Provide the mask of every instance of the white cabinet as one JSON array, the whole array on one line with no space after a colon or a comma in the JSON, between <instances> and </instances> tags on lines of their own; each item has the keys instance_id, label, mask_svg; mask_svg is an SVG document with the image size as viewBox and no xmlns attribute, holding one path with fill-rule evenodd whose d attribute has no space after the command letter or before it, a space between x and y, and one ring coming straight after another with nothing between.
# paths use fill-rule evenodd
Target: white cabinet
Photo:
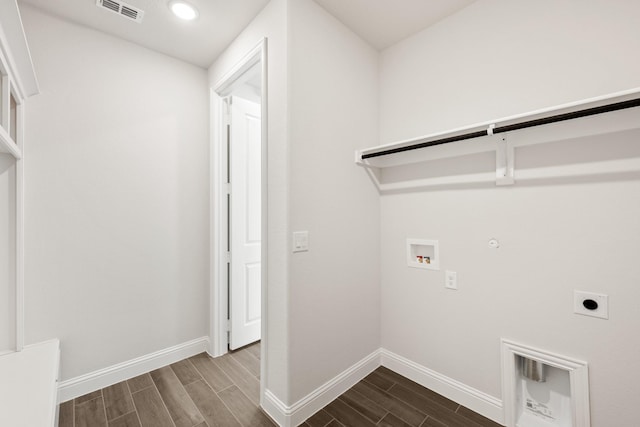
<instances>
[{"instance_id":1,"label":"white cabinet","mask_svg":"<svg viewBox=\"0 0 640 427\"><path fill-rule=\"evenodd\" d=\"M0 4L0 316L3 320L0 324L0 404L0 426L25 427L57 425L57 394L59 362L59 342L55 340L28 346L24 346L23 219L24 215L23 188L24 148L24 101L39 91L16 0L2 0Z\"/></svg>"},{"instance_id":2,"label":"white cabinet","mask_svg":"<svg viewBox=\"0 0 640 427\"><path fill-rule=\"evenodd\" d=\"M26 99L39 91L16 0L0 1L0 267L0 316L10 321L0 323L0 354L11 350L19 351L23 348L24 326L23 317L23 177L24 159L23 153L24 143L24 104Z\"/></svg>"},{"instance_id":3,"label":"white cabinet","mask_svg":"<svg viewBox=\"0 0 640 427\"><path fill-rule=\"evenodd\" d=\"M56 425L57 411L57 393L59 362L59 343L56 339L39 344L27 346L21 351L0 356L0 412L0 426L22 427L51 426Z\"/></svg>"}]
</instances>

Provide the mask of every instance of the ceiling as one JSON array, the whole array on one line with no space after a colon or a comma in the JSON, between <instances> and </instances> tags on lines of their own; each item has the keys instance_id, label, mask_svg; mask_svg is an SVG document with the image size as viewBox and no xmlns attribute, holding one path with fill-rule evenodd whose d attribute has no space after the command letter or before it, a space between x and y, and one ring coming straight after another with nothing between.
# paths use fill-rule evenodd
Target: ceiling
<instances>
[{"instance_id":1,"label":"ceiling","mask_svg":"<svg viewBox=\"0 0 640 427\"><path fill-rule=\"evenodd\" d=\"M270 0L189 0L199 11L200 15L195 21L183 21L176 18L168 8L169 0L120 0L144 12L142 23L137 23L96 6L96 0L19 0L19 6L23 3L30 4L57 16L104 32L207 69L222 52L263 8Z\"/></svg>"},{"instance_id":2,"label":"ceiling","mask_svg":"<svg viewBox=\"0 0 640 427\"><path fill-rule=\"evenodd\" d=\"M19 0L19 6L24 3L34 6L54 15L110 34L207 69L222 52L263 8L270 0L188 0L200 11L200 16L193 22L182 21L173 16L168 7L169 0L120 0L144 12L143 23L137 23L96 6L96 0ZM470 4L476 0L314 0L375 48L383 49L430 26Z\"/></svg>"},{"instance_id":3,"label":"ceiling","mask_svg":"<svg viewBox=\"0 0 640 427\"><path fill-rule=\"evenodd\" d=\"M384 49L430 26L469 5L476 0L314 0L362 38L378 50Z\"/></svg>"}]
</instances>

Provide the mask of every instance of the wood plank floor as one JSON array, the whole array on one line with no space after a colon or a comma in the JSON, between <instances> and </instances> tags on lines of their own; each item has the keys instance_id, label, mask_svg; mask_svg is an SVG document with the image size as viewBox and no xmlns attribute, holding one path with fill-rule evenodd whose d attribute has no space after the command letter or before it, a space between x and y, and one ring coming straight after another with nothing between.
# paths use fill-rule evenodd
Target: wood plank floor
<instances>
[{"instance_id":1,"label":"wood plank floor","mask_svg":"<svg viewBox=\"0 0 640 427\"><path fill-rule=\"evenodd\" d=\"M384 367L380 367L341 396L306 421L303 427L364 427L371 426L394 427L500 427L500 425L402 376Z\"/></svg>"},{"instance_id":2,"label":"wood plank floor","mask_svg":"<svg viewBox=\"0 0 640 427\"><path fill-rule=\"evenodd\" d=\"M259 409L260 367L260 342L215 359L204 353L61 404L60 408L59 427L255 427L272 427L276 425Z\"/></svg>"},{"instance_id":3,"label":"wood plank floor","mask_svg":"<svg viewBox=\"0 0 640 427\"><path fill-rule=\"evenodd\" d=\"M271 427L276 425L259 409L260 342L214 360L204 353L168 366L61 404L59 427ZM417 427L498 427L499 425L381 366L337 399L302 424L303 427L364 427L371 426L394 427L410 426Z\"/></svg>"}]
</instances>

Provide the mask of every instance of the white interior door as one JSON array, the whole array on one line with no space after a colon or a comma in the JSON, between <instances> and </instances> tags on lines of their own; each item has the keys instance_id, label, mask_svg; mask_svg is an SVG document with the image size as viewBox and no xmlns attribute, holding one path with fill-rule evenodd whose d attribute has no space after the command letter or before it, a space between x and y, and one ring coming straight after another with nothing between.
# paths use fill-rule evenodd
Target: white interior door
<instances>
[{"instance_id":1,"label":"white interior door","mask_svg":"<svg viewBox=\"0 0 640 427\"><path fill-rule=\"evenodd\" d=\"M261 129L260 104L234 96L229 98L230 106L229 176L231 190L229 220L231 261L229 298L230 322L229 348L233 350L259 340L261 331Z\"/></svg>"}]
</instances>

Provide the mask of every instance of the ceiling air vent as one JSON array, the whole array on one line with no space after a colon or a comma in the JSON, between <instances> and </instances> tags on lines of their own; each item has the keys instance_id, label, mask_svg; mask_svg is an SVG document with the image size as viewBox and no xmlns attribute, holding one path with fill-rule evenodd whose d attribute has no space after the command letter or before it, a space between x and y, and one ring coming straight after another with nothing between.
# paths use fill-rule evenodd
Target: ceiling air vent
<instances>
[{"instance_id":1,"label":"ceiling air vent","mask_svg":"<svg viewBox=\"0 0 640 427\"><path fill-rule=\"evenodd\" d=\"M110 11L126 18L134 21L140 23L142 20L144 13L143 11L123 2L116 0L97 0L96 5L101 8Z\"/></svg>"}]
</instances>

